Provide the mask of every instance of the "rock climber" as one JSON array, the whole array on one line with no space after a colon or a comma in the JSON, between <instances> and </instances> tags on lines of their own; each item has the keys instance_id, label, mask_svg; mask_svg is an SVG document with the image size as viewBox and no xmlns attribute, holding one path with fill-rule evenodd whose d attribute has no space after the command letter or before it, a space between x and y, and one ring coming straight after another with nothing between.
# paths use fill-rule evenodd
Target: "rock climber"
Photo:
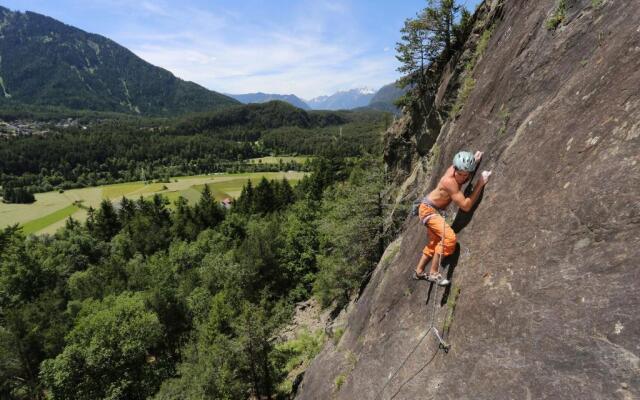
<instances>
[{"instance_id":1,"label":"rock climber","mask_svg":"<svg viewBox=\"0 0 640 400\"><path fill-rule=\"evenodd\" d=\"M429 241L423 250L422 256L415 270L414 279L425 279L443 286L449 284L449 281L443 278L438 269L442 258L453 253L456 246L456 235L441 214L452 201L462 210L467 212L472 209L482 190L488 181L491 171L483 171L473 191L469 197L465 197L460 187L470 178L483 154L480 150L473 154L467 151L460 151L454 156L453 163L439 181L436 188L423 198L419 206L418 213L421 223L427 227ZM429 274L425 273L425 268L430 259L432 260Z\"/></svg>"}]
</instances>

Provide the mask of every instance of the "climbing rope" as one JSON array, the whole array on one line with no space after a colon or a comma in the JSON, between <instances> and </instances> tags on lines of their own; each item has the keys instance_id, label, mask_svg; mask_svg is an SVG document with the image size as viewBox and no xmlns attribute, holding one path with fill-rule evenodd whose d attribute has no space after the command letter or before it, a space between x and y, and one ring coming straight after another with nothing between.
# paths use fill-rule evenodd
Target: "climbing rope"
<instances>
[{"instance_id":1,"label":"climbing rope","mask_svg":"<svg viewBox=\"0 0 640 400\"><path fill-rule=\"evenodd\" d=\"M375 399L377 400L381 398L384 393L384 391L388 385L402 368L406 362L413 354L427 336L433 330L437 337L439 342L438 350L442 348L446 352L448 351L448 347L438 333L435 327L435 319L437 297L439 286L438 282L433 282L432 283L432 288L434 283L435 283L435 288L433 297L431 298L432 304L431 322L430 326L420 338L418 342L411 351L404 359L398 368L394 372L384 385ZM430 360L426 363L415 373L409 378L402 383L398 389L388 400L392 400L399 394L403 387L421 372L434 360L438 353L437 349L436 351ZM438 264L438 273L442 268L442 260L444 257L444 240L446 224L446 219L443 214L443 232L441 242L441 252Z\"/></svg>"},{"instance_id":2,"label":"climbing rope","mask_svg":"<svg viewBox=\"0 0 640 400\"><path fill-rule=\"evenodd\" d=\"M407 361L422 343L434 327L435 313L436 310L435 305L437 301L437 295L439 286L436 283L434 294L432 299L433 307L432 305L431 323L429 329L423 333L418 342L404 359L398 368L394 372L384 385L375 399L377 400L381 398L384 393L384 391L388 385L403 367ZM403 387L429 365L435 358L438 353L437 349L433 357L414 374L408 379L402 383L398 389L389 399L390 400L394 399L399 393ZM438 350L443 347L440 343Z\"/></svg>"},{"instance_id":3,"label":"climbing rope","mask_svg":"<svg viewBox=\"0 0 640 400\"><path fill-rule=\"evenodd\" d=\"M393 400L398 395L405 385L409 382L419 374L429 365L434 361L436 357L439 354L437 350L433 355L429 361L428 361L417 371L409 378L402 383L398 389L389 399L389 400Z\"/></svg>"},{"instance_id":4,"label":"climbing rope","mask_svg":"<svg viewBox=\"0 0 640 400\"><path fill-rule=\"evenodd\" d=\"M382 398L384 391L388 385L393 379L396 375L402 368L406 362L419 346L428 334L430 330L427 330L421 337L417 344L414 347L411 351L405 358L401 364L387 381L380 391L378 395L376 396L375 400ZM395 398L395 393L394 396Z\"/></svg>"}]
</instances>

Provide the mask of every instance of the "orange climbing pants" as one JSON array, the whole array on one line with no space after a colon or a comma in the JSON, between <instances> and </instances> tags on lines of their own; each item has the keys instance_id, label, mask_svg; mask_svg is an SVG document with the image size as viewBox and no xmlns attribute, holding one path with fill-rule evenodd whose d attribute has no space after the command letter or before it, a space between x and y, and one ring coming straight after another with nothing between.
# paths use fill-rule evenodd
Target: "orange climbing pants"
<instances>
[{"instance_id":1,"label":"orange climbing pants","mask_svg":"<svg viewBox=\"0 0 640 400\"><path fill-rule=\"evenodd\" d=\"M445 256L452 254L455 250L456 244L456 237L455 233L442 216L430 205L423 203L419 205L419 220L427 227L428 235L428 243L423 250L423 254L428 257L432 257L436 252ZM444 242L442 239L444 235Z\"/></svg>"}]
</instances>

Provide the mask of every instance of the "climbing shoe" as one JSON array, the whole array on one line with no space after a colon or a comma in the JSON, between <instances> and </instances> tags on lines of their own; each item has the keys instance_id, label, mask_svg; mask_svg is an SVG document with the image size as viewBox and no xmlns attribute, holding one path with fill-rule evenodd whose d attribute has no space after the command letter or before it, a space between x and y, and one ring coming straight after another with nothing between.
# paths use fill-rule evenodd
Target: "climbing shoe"
<instances>
[{"instance_id":1,"label":"climbing shoe","mask_svg":"<svg viewBox=\"0 0 640 400\"><path fill-rule=\"evenodd\" d=\"M439 285L440 286L446 286L450 284L450 280L443 278L441 274L437 273L438 274L429 274L426 278L428 281L433 282Z\"/></svg>"},{"instance_id":2,"label":"climbing shoe","mask_svg":"<svg viewBox=\"0 0 640 400\"><path fill-rule=\"evenodd\" d=\"M423 272L424 273L418 273L414 271L413 278L415 280L428 280L428 274Z\"/></svg>"}]
</instances>

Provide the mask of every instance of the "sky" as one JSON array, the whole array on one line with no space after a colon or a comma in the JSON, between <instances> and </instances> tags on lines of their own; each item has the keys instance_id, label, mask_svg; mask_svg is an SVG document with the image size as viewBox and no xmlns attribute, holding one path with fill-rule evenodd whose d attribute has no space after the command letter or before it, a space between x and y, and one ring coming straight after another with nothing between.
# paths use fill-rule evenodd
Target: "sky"
<instances>
[{"instance_id":1,"label":"sky","mask_svg":"<svg viewBox=\"0 0 640 400\"><path fill-rule=\"evenodd\" d=\"M124 46L146 61L166 69L182 79L193 81L211 90L235 94L257 92L295 94L304 99L331 94L337 91L363 87L377 89L398 79L395 49L405 19L412 17L427 5L425 0L137 0L0 0L0 5L15 11L31 11L46 15L83 30L105 36ZM460 0L472 12L480 0Z\"/></svg>"}]
</instances>

